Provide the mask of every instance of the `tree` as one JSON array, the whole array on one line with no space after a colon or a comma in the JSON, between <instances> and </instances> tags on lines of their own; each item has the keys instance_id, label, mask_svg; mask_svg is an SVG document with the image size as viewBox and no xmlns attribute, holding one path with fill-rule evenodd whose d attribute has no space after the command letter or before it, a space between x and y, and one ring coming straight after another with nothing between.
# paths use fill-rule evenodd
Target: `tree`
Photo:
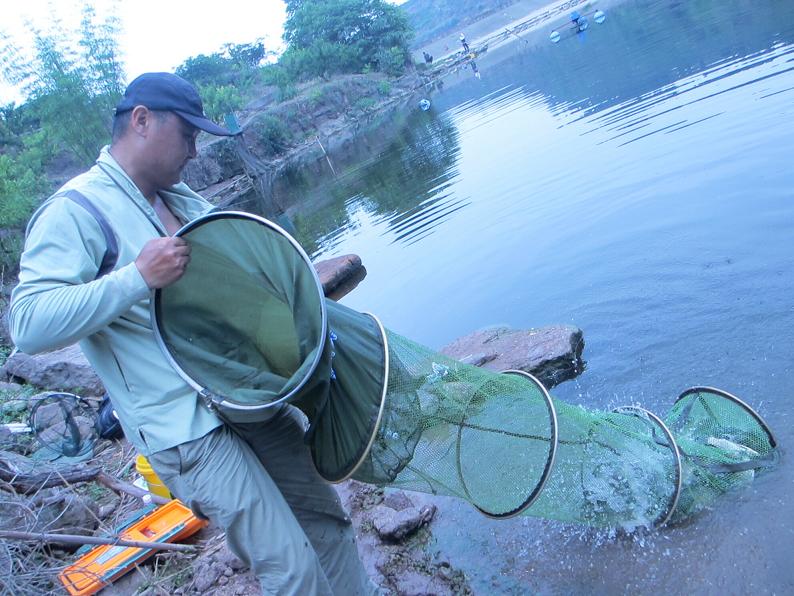
<instances>
[{"instance_id":1,"label":"tree","mask_svg":"<svg viewBox=\"0 0 794 596\"><path fill-rule=\"evenodd\" d=\"M8 35L0 36L0 72L9 83L21 86L34 113L39 119L47 139L55 146L69 150L85 166L93 162L101 146L110 139L112 111L124 89L124 75L117 49L118 20L112 16L99 23L93 6L85 5L80 30L75 33L66 32L57 18L48 32L33 29L34 56L23 55Z\"/></svg>"},{"instance_id":2,"label":"tree","mask_svg":"<svg viewBox=\"0 0 794 596\"><path fill-rule=\"evenodd\" d=\"M261 38L251 43L245 44L224 44L221 51L208 55L202 54L186 59L176 70L176 74L198 85L214 85L221 86L225 85L245 83L253 77L263 60L273 52L266 50Z\"/></svg>"},{"instance_id":3,"label":"tree","mask_svg":"<svg viewBox=\"0 0 794 596\"><path fill-rule=\"evenodd\" d=\"M287 0L287 18L284 35L288 48L282 58L283 63L295 76L304 77L344 72L362 72L370 69L399 74L409 57L408 44L412 34L408 21L400 9L382 0Z\"/></svg>"}]
</instances>

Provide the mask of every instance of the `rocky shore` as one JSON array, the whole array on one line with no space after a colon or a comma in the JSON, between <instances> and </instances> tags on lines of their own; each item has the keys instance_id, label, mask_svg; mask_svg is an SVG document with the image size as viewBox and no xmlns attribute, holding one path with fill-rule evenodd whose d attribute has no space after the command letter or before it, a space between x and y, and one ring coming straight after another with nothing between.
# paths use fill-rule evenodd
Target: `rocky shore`
<instances>
[{"instance_id":1,"label":"rocky shore","mask_svg":"<svg viewBox=\"0 0 794 596\"><path fill-rule=\"evenodd\" d=\"M142 506L139 498L109 490L107 482L96 482L99 472L128 484L132 481L134 451L126 441L99 440L89 463L61 465L56 474L49 465L33 459L39 446L30 433L11 432L15 425L24 424L31 407L49 391L76 392L96 405L105 389L76 345L53 352L34 356L17 352L9 357L0 371L0 414L6 424L0 426L0 498L3 502L0 529L19 529L83 535L108 534L123 518ZM405 492L375 487L351 480L336 486L357 530L360 554L373 580L390 594L466 594L471 592L464 574L452 567L442 554L432 552L432 523L438 505L426 494L419 499ZM584 344L581 330L569 325L527 330L494 327L474 332L440 349L443 353L470 364L495 370L518 369L538 376L548 387L578 374L583 369L582 352ZM153 560L105 589L104 594L184 594L251 595L260 593L256 579L227 548L221 531L210 526L189 541L198 547L196 554L158 554ZM55 588L55 571L69 559L71 549L64 545L35 546L0 539L0 563L16 568L22 576L29 575L38 594ZM347 255L315 265L326 293L341 296L365 275L360 257ZM53 476L69 477L71 482L53 481Z\"/></svg>"},{"instance_id":2,"label":"rocky shore","mask_svg":"<svg viewBox=\"0 0 794 596\"><path fill-rule=\"evenodd\" d=\"M22 431L31 408L48 391L74 392L97 405L105 389L76 345L37 356L0 353L0 510L0 528L88 535L112 534L121 521L142 506L141 499L97 481L99 473L128 485L133 481L135 452L126 440L97 442L91 462L54 471L34 458L40 446L30 433ZM289 167L300 167L311 173L346 161L339 153L351 153L365 129L399 127L400 115L413 108L418 97L431 93L437 80L465 64L468 57L453 51L426 70L411 73L395 84L365 77L333 82L324 90L282 104L275 110L255 105L243 118L244 138L207 144L187 171L188 182L220 205L233 204L248 193L256 194L261 213L279 212L279 176ZM433 548L433 521L439 505L429 496L373 487L350 480L337 486L357 531L360 554L372 579L389 594L471 594L466 576ZM536 375L548 388L579 374L584 369L582 331L569 325L523 330L495 327L475 331L441 348L441 352L462 362L494 370L518 369ZM188 540L198 548L193 554L160 554L105 589L102 594L218 594L259 595L258 581L226 547L224 535L211 526ZM59 592L55 572L71 559L74 546L0 540L0 565L3 589L16 594ZM367 275L360 258L352 254L315 265L327 296L337 299L352 290ZM517 40L516 34L558 17L580 1L572 0L549 6L513 23L511 31L498 31L470 37L476 52ZM269 127L273 118L282 118L291 128L278 132ZM287 150L272 152L274 138ZM10 345L4 318L0 333ZM0 309L8 298L3 292Z\"/></svg>"}]
</instances>

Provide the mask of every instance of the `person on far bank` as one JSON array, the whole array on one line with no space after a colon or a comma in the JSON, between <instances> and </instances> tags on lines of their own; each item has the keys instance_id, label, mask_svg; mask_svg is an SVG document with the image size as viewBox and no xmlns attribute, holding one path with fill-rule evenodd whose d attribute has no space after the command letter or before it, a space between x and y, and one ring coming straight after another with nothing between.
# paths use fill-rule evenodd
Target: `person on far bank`
<instances>
[{"instance_id":1,"label":"person on far bank","mask_svg":"<svg viewBox=\"0 0 794 596\"><path fill-rule=\"evenodd\" d=\"M462 45L466 54L470 53L470 49L466 39L465 34L461 31L459 38Z\"/></svg>"},{"instance_id":2,"label":"person on far bank","mask_svg":"<svg viewBox=\"0 0 794 596\"><path fill-rule=\"evenodd\" d=\"M17 288L12 293L9 327L17 347L30 354L78 343L108 390L126 437L147 459L173 495L224 530L230 549L257 574L264 594L345 596L377 593L359 559L352 525L334 489L318 476L303 440L304 420L293 406L282 406L268 422L229 426L208 409L169 363L157 344L149 312L151 291L172 284L183 275L192 255L189 243L172 235L184 224L210 210L213 206L180 182L183 169L196 154L196 138L200 129L214 135L232 135L206 118L197 90L185 80L171 73L145 73L131 82L115 110L111 146L103 148L94 167L66 183L35 212L28 225ZM108 227L117 242L115 260L110 271L104 271L109 248Z\"/></svg>"}]
</instances>

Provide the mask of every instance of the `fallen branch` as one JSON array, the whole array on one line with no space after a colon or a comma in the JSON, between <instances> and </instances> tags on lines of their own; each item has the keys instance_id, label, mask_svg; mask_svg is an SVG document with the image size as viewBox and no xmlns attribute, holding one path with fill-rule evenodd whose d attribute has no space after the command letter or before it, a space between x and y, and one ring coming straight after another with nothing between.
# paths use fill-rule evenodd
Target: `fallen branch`
<instances>
[{"instance_id":1,"label":"fallen branch","mask_svg":"<svg viewBox=\"0 0 794 596\"><path fill-rule=\"evenodd\" d=\"M167 504L170 500L164 497L155 494L118 479L104 472L100 471L96 476L95 480L100 484L118 493L122 492L136 497L143 498L148 495L153 503L161 505Z\"/></svg>"},{"instance_id":2,"label":"fallen branch","mask_svg":"<svg viewBox=\"0 0 794 596\"><path fill-rule=\"evenodd\" d=\"M24 494L32 494L42 489L93 480L101 471L101 467L97 465L81 464L67 467L63 466L57 466L43 462L35 462L29 458L7 451L0 451L0 480L9 484L18 492Z\"/></svg>"},{"instance_id":3,"label":"fallen branch","mask_svg":"<svg viewBox=\"0 0 794 596\"><path fill-rule=\"evenodd\" d=\"M4 481L20 494L33 494L44 488L56 486L67 486L71 484L82 482L95 481L118 493L125 493L142 499L149 494L153 503L160 505L167 504L170 500L154 494L118 479L102 471L101 467L97 465L79 464L67 467L54 465L41 462L35 462L29 458L9 451L0 451L0 481Z\"/></svg>"},{"instance_id":4,"label":"fallen branch","mask_svg":"<svg viewBox=\"0 0 794 596\"><path fill-rule=\"evenodd\" d=\"M99 537L63 534L41 533L33 533L17 531L10 531L0 530L0 538L27 541L66 544L75 544L112 545L183 552L191 552L195 550L195 546L169 543L128 540L117 537Z\"/></svg>"}]
</instances>

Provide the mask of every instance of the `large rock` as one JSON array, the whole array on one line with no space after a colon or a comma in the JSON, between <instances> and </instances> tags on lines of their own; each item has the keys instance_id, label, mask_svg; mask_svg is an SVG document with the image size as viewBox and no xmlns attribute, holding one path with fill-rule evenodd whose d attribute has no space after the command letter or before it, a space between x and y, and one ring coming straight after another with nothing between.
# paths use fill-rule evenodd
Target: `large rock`
<instances>
[{"instance_id":1,"label":"large rock","mask_svg":"<svg viewBox=\"0 0 794 596\"><path fill-rule=\"evenodd\" d=\"M18 377L35 386L51 390L68 391L73 391L88 395L102 395L105 390L100 380L76 344L56 351L35 355L30 355L18 352L9 358L3 367L7 374L13 377Z\"/></svg>"},{"instance_id":2,"label":"large rock","mask_svg":"<svg viewBox=\"0 0 794 596\"><path fill-rule=\"evenodd\" d=\"M333 299L337 299L355 288L366 275L366 271L359 256L354 254L349 254L314 263L314 267L318 274L325 295Z\"/></svg>"},{"instance_id":3,"label":"large rock","mask_svg":"<svg viewBox=\"0 0 794 596\"><path fill-rule=\"evenodd\" d=\"M473 365L497 371L512 370L522 370L535 376L548 388L574 377L581 373L584 367L582 356L584 341L582 332L578 327L563 325L555 325L535 329L518 330L503 326L486 328L460 338L441 349L443 354Z\"/></svg>"},{"instance_id":4,"label":"large rock","mask_svg":"<svg viewBox=\"0 0 794 596\"><path fill-rule=\"evenodd\" d=\"M380 505L373 511L373 525L378 534L382 539L390 541L398 541L413 533L420 527L430 522L436 513L436 505L429 505L421 508L411 507L397 511L385 505Z\"/></svg>"}]
</instances>

